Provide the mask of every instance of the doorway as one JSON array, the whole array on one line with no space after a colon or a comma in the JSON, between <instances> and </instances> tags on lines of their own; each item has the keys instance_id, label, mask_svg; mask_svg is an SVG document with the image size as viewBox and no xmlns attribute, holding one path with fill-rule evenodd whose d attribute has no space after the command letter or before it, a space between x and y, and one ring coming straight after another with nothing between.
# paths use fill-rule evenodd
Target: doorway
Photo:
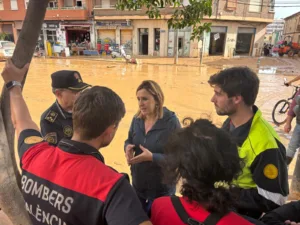
<instances>
[{"instance_id":1,"label":"doorway","mask_svg":"<svg viewBox=\"0 0 300 225\"><path fill-rule=\"evenodd\" d=\"M183 56L184 54L184 38L182 37L178 37L178 56Z\"/></svg>"},{"instance_id":2,"label":"doorway","mask_svg":"<svg viewBox=\"0 0 300 225\"><path fill-rule=\"evenodd\" d=\"M224 53L226 43L226 39L227 27L217 26L213 27L211 27L210 39L209 46L209 55L223 55Z\"/></svg>"},{"instance_id":3,"label":"doorway","mask_svg":"<svg viewBox=\"0 0 300 225\"><path fill-rule=\"evenodd\" d=\"M139 54L142 55L148 55L148 37L149 39L148 29L146 28L140 28L139 31Z\"/></svg>"},{"instance_id":4,"label":"doorway","mask_svg":"<svg viewBox=\"0 0 300 225\"><path fill-rule=\"evenodd\" d=\"M255 28L238 28L237 40L236 45L236 51L235 49L236 54L241 55L251 55L253 47L254 38L255 34Z\"/></svg>"}]
</instances>

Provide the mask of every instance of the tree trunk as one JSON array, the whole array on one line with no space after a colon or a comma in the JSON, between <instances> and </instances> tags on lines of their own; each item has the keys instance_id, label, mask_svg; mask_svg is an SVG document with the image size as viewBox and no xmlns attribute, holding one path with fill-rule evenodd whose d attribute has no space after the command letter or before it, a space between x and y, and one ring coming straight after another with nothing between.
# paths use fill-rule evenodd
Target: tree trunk
<instances>
[{"instance_id":1,"label":"tree trunk","mask_svg":"<svg viewBox=\"0 0 300 225\"><path fill-rule=\"evenodd\" d=\"M174 28L175 35L174 40L174 64L178 64L178 29L175 30Z\"/></svg>"},{"instance_id":2,"label":"tree trunk","mask_svg":"<svg viewBox=\"0 0 300 225\"><path fill-rule=\"evenodd\" d=\"M0 123L0 180L0 206L6 215L9 217L13 224L20 225L32 224L25 209L25 204L20 189L20 174L17 167L14 148L14 138L15 132L11 120L10 103L9 94L3 86L0 104L1 104ZM42 25L45 16L46 10L49 0L30 0L29 4L23 25L12 59L13 62L17 67L22 68L25 64L30 62L32 58ZM23 82L24 86L26 75Z\"/></svg>"}]
</instances>

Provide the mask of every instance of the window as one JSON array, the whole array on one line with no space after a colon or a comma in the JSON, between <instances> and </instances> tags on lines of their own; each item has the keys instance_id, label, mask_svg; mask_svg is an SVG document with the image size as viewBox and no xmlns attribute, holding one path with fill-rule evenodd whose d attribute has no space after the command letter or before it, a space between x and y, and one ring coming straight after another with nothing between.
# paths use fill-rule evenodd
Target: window
<instances>
[{"instance_id":1,"label":"window","mask_svg":"<svg viewBox=\"0 0 300 225\"><path fill-rule=\"evenodd\" d=\"M11 6L11 10L18 10L18 5L17 0L10 0Z\"/></svg>"},{"instance_id":2,"label":"window","mask_svg":"<svg viewBox=\"0 0 300 225\"><path fill-rule=\"evenodd\" d=\"M154 49L155 51L159 51L160 49L160 28L155 28L154 31Z\"/></svg>"},{"instance_id":3,"label":"window","mask_svg":"<svg viewBox=\"0 0 300 225\"><path fill-rule=\"evenodd\" d=\"M48 8L58 8L58 5L57 0L50 0L48 4Z\"/></svg>"},{"instance_id":4,"label":"window","mask_svg":"<svg viewBox=\"0 0 300 225\"><path fill-rule=\"evenodd\" d=\"M249 12L255 12L260 13L262 8L262 0L250 0L249 8Z\"/></svg>"},{"instance_id":5,"label":"window","mask_svg":"<svg viewBox=\"0 0 300 225\"><path fill-rule=\"evenodd\" d=\"M166 4L165 0L159 0L159 1L154 3L157 7L161 8L165 8L165 4Z\"/></svg>"},{"instance_id":6,"label":"window","mask_svg":"<svg viewBox=\"0 0 300 225\"><path fill-rule=\"evenodd\" d=\"M227 10L236 10L237 6L237 0L227 0Z\"/></svg>"},{"instance_id":7,"label":"window","mask_svg":"<svg viewBox=\"0 0 300 225\"><path fill-rule=\"evenodd\" d=\"M3 0L0 0L0 10L4 10L3 4Z\"/></svg>"},{"instance_id":8,"label":"window","mask_svg":"<svg viewBox=\"0 0 300 225\"><path fill-rule=\"evenodd\" d=\"M64 3L64 7L74 7L74 1L72 0L65 0Z\"/></svg>"},{"instance_id":9,"label":"window","mask_svg":"<svg viewBox=\"0 0 300 225\"><path fill-rule=\"evenodd\" d=\"M57 41L56 31L54 30L48 30L46 31L47 35L47 40L51 43L53 43Z\"/></svg>"},{"instance_id":10,"label":"window","mask_svg":"<svg viewBox=\"0 0 300 225\"><path fill-rule=\"evenodd\" d=\"M275 7L275 0L270 0L269 5L269 12L274 12L275 10L274 5Z\"/></svg>"},{"instance_id":11,"label":"window","mask_svg":"<svg viewBox=\"0 0 300 225\"><path fill-rule=\"evenodd\" d=\"M76 7L83 7L82 1L80 0L76 0Z\"/></svg>"}]
</instances>

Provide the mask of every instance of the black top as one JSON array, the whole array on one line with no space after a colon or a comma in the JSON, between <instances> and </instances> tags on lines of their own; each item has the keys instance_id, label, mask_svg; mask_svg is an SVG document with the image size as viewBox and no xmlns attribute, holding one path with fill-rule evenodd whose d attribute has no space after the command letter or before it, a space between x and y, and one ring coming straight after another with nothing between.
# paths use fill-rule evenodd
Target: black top
<instances>
[{"instance_id":1,"label":"black top","mask_svg":"<svg viewBox=\"0 0 300 225\"><path fill-rule=\"evenodd\" d=\"M163 175L161 165L164 159L164 147L169 137L175 130L180 128L180 124L178 119L174 112L171 111L164 107L164 111L163 118L157 120L157 122L153 125L152 129L145 135L145 129L144 120L141 118L134 117L132 121L128 136L128 138L125 142L125 149L128 144L132 144L135 145L134 150L136 156L142 153L142 151L138 145L141 145L151 151L153 155L153 162L143 162L135 164L131 166L132 183L139 197L152 200L159 197L169 195L175 194L175 186L168 186L162 183L162 179Z\"/></svg>"},{"instance_id":2,"label":"black top","mask_svg":"<svg viewBox=\"0 0 300 225\"><path fill-rule=\"evenodd\" d=\"M135 193L129 183L123 175L116 172L104 164L103 156L93 147L83 143L65 139L61 141L57 147L51 146L41 138L41 134L35 130L25 130L20 135L18 145L18 149L21 162L22 175L21 184L26 208L30 216L33 225L51 224L86 225L137 225L148 220Z\"/></svg>"},{"instance_id":3,"label":"black top","mask_svg":"<svg viewBox=\"0 0 300 225\"><path fill-rule=\"evenodd\" d=\"M61 139L65 138L70 139L72 138L73 132L72 113L69 113L63 110L58 103L59 102L55 102L53 105L42 114L40 123L41 131L42 135L47 142L53 145L57 145Z\"/></svg>"}]
</instances>

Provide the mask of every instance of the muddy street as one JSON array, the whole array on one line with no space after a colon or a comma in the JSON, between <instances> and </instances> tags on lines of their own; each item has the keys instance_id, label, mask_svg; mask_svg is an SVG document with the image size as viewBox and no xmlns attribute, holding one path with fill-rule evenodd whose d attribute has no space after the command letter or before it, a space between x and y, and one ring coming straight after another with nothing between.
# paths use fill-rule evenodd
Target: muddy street
<instances>
[{"instance_id":1,"label":"muddy street","mask_svg":"<svg viewBox=\"0 0 300 225\"><path fill-rule=\"evenodd\" d=\"M125 117L122 121L116 136L112 144L108 147L101 150L106 160L106 163L123 172L129 172L129 168L126 163L123 150L124 139L126 139L131 120L137 110L137 103L135 93L137 87L143 80L150 79L157 81L161 86L165 95L165 105L170 109L176 112L181 120L188 115L193 118L208 117L220 126L225 117L220 117L216 115L213 104L210 102L213 92L212 88L208 85L207 81L210 75L220 70L219 67L210 66L196 67L165 65L144 64L140 65L134 65L102 61L92 61L76 59L34 59L30 68L27 78L24 94L34 121L39 124L41 114L55 101L54 96L51 91L51 83L50 74L58 70L76 70L80 72L85 82L94 85L100 85L109 87L118 93L122 98L125 103L127 112ZM259 74L261 82L259 95L257 101L257 105L263 112L268 121L272 123L271 112L274 105L279 99L288 97L293 89L283 86L283 74ZM285 145L289 136L282 133L282 128L276 128L282 137ZM5 63L0 63L1 70ZM290 75L288 79L293 78Z\"/></svg>"}]
</instances>

